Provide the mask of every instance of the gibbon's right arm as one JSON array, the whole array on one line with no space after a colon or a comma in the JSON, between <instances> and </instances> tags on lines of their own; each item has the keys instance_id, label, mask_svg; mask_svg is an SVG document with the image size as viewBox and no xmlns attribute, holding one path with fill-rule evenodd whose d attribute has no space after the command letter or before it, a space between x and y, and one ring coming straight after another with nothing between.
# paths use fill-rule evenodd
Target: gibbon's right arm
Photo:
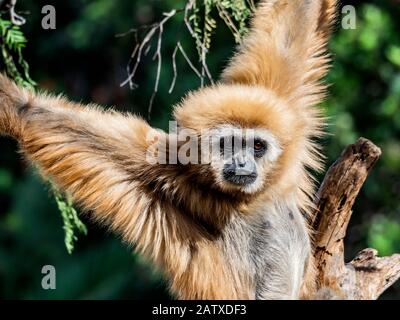
<instances>
[{"instance_id":1,"label":"gibbon's right arm","mask_svg":"<svg viewBox=\"0 0 400 320\"><path fill-rule=\"evenodd\" d=\"M191 234L195 233L194 228L190 228L183 215L165 214L168 209L166 204L162 209L154 198L160 198L161 192L152 197L151 192L161 188L168 193L168 185L172 186L179 166L151 165L146 161L146 151L150 143L147 138L149 134L165 138L166 134L152 128L144 121L136 117L103 110L95 106L85 106L70 102L64 98L32 93L19 87L5 76L0 74L0 134L10 135L18 140L22 150L29 160L38 165L44 176L52 178L61 189L70 193L78 204L91 213L95 219L108 225L128 243L136 245L138 249L154 260L157 264L171 268L180 269L175 265L183 258L172 261L178 255L184 256L182 239L191 237L185 234L185 230L191 230Z\"/></svg>"}]
</instances>

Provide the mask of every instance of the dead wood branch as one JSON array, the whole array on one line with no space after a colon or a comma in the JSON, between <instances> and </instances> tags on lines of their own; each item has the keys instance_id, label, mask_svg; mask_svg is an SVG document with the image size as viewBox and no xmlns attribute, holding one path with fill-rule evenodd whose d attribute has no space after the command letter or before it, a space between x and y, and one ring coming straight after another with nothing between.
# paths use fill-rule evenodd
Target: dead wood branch
<instances>
[{"instance_id":1,"label":"dead wood branch","mask_svg":"<svg viewBox=\"0 0 400 320\"><path fill-rule=\"evenodd\" d=\"M358 299L367 300L376 299L400 277L400 254L382 258L377 257L377 251L373 249L366 249L360 252L355 259L348 263L344 262L344 240L346 232L352 213L352 208L357 196L369 173L381 155L381 150L369 140L360 138L356 143L347 147L339 159L330 167L318 192L316 201L317 211L312 224L315 231L315 256L317 268L317 283L319 289L326 288L332 291L336 297L344 299Z\"/></svg>"}]
</instances>

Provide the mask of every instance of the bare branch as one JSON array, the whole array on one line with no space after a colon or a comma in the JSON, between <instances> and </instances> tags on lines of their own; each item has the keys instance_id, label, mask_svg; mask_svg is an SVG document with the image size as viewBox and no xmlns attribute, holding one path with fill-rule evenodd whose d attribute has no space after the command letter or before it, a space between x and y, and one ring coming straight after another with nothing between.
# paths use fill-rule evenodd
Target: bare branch
<instances>
[{"instance_id":1,"label":"bare branch","mask_svg":"<svg viewBox=\"0 0 400 320\"><path fill-rule=\"evenodd\" d=\"M161 71L162 62L162 58L161 49L162 45L163 25L170 18L176 14L176 13L175 9L168 14L165 14L166 18L160 23L159 28L157 47L155 55L153 56L153 60L157 60L158 61L156 78L154 89L152 96L150 100L148 112L150 116L151 113L154 100L154 99L158 91L159 84Z\"/></svg>"},{"instance_id":2,"label":"bare branch","mask_svg":"<svg viewBox=\"0 0 400 320\"><path fill-rule=\"evenodd\" d=\"M340 245L345 235L348 223L352 213L352 207L358 194L370 171L381 154L381 150L371 142L369 140L361 138L353 145L348 146L337 161L329 169L317 195L318 202L317 205L318 210L313 223L314 229L318 232L315 239L316 247L320 250L332 254L341 253Z\"/></svg>"},{"instance_id":3,"label":"bare branch","mask_svg":"<svg viewBox=\"0 0 400 320\"><path fill-rule=\"evenodd\" d=\"M178 42L176 46L172 57L173 63L173 65L174 77L170 87L169 92L171 94L175 86L175 85L177 77L176 55L178 50L180 51L182 55L185 59L188 64L193 71L199 78L201 81L202 76L200 72L194 65L186 53L182 46L180 42Z\"/></svg>"},{"instance_id":4,"label":"bare branch","mask_svg":"<svg viewBox=\"0 0 400 320\"><path fill-rule=\"evenodd\" d=\"M355 273L357 289L354 293L353 299L366 300L379 298L382 293L396 282L400 277L400 254L396 254L389 257L385 257L381 258L377 256L378 252L374 249L364 249L348 264L345 266L352 268Z\"/></svg>"},{"instance_id":5,"label":"bare branch","mask_svg":"<svg viewBox=\"0 0 400 320\"><path fill-rule=\"evenodd\" d=\"M172 57L173 66L173 70L174 74L172 82L168 92L169 92L170 95L173 91L175 87L175 84L177 79L178 71L177 73L176 59L176 55L179 48L178 46L179 42L178 42L174 50Z\"/></svg>"},{"instance_id":6,"label":"bare branch","mask_svg":"<svg viewBox=\"0 0 400 320\"><path fill-rule=\"evenodd\" d=\"M315 231L315 257L317 268L317 285L319 290L331 290L336 298L349 299L375 299L400 277L400 255L395 255L391 257L378 258L376 250L368 249L361 252L352 262L345 264L344 259L344 240L348 224L352 214L352 207L361 188L371 170L381 154L381 150L370 141L361 137L356 143L347 147L339 158L328 171L318 193L317 200L317 211L312 224Z\"/></svg>"},{"instance_id":7,"label":"bare branch","mask_svg":"<svg viewBox=\"0 0 400 320\"><path fill-rule=\"evenodd\" d=\"M163 31L163 27L166 22L175 15L177 11L175 9L167 13L164 13L164 18L161 22L156 24L148 31L140 45L137 51L135 49L131 56L133 60L136 56L136 61L133 69L130 73L128 77L120 86L124 86L131 81L134 77L136 73L138 67L141 61L143 50L148 43L150 42L157 31L159 32L159 36L162 35Z\"/></svg>"},{"instance_id":8,"label":"bare branch","mask_svg":"<svg viewBox=\"0 0 400 320\"><path fill-rule=\"evenodd\" d=\"M208 50L199 37L193 29L189 20L189 14L194 8L195 0L188 0L184 9L175 9L163 14L164 18L160 22L145 26L135 29L131 29L124 33L115 36L120 37L133 33L135 37L136 44L128 62L127 69L128 77L121 83L121 87L128 84L132 90L137 88L137 86L133 81L143 57L147 55L151 49L152 41L157 34L157 46L152 60L157 60L157 73L153 92L149 104L149 113L151 112L154 101L159 88L160 78L162 66L162 38L164 30L164 25L174 16L179 12L184 12L184 24L192 37L195 39L197 46L201 48L200 62L203 70L200 72L191 61L179 41L178 41L172 56L174 77L169 90L169 94L172 92L176 84L177 74L176 57L179 50L191 68L199 78L203 87L203 85L206 77L213 85L214 82L206 62L206 57ZM140 30L147 30L142 41L138 41L138 34Z\"/></svg>"},{"instance_id":9,"label":"bare branch","mask_svg":"<svg viewBox=\"0 0 400 320\"><path fill-rule=\"evenodd\" d=\"M121 87L124 86L131 81L134 77L136 73L138 67L141 61L142 53L143 49L147 43L151 40L157 29L157 27L153 27L146 35L144 39L138 47L137 51L135 46L135 49L131 56L132 60L136 57L136 61L132 71L130 72L128 77L121 85Z\"/></svg>"},{"instance_id":10,"label":"bare branch","mask_svg":"<svg viewBox=\"0 0 400 320\"><path fill-rule=\"evenodd\" d=\"M230 14L221 6L219 2L216 2L216 6L220 16L231 31L234 36L236 41L239 42L241 41L241 34L239 30L237 28L235 24L232 20Z\"/></svg>"},{"instance_id":11,"label":"bare branch","mask_svg":"<svg viewBox=\"0 0 400 320\"><path fill-rule=\"evenodd\" d=\"M191 61L183 48L180 43L178 45L179 49L181 52L186 61L191 68L198 77L201 78L201 75L199 71L194 65Z\"/></svg>"},{"instance_id":12,"label":"bare branch","mask_svg":"<svg viewBox=\"0 0 400 320\"><path fill-rule=\"evenodd\" d=\"M26 23L26 19L19 15L15 12L15 8L17 1L18 0L11 0L10 2L9 9L11 21L14 25L20 26Z\"/></svg>"}]
</instances>

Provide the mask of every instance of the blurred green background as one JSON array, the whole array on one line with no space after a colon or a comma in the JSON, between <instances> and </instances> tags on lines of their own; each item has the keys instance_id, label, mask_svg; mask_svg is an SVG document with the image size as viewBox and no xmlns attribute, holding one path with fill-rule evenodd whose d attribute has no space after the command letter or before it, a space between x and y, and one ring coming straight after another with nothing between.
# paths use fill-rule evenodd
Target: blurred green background
<instances>
[{"instance_id":1,"label":"blurred green background","mask_svg":"<svg viewBox=\"0 0 400 320\"><path fill-rule=\"evenodd\" d=\"M383 156L370 176L357 201L346 241L346 254L349 259L362 249L370 246L378 249L383 256L400 251L400 1L383 0L365 1L346 1L342 4L354 4L357 14L357 30L343 30L339 25L331 43L334 60L333 68L329 75L330 96L324 106L330 119L330 136L323 141L329 164L337 158L344 147L361 136L369 138L382 148ZM136 299L169 298L163 279L140 256L135 255L112 234L83 218L89 230L88 236L80 237L72 256L66 252L61 217L49 189L21 159L15 142L7 138L0 138L0 299ZM120 85L126 78L126 65L135 44L133 33L120 38L115 36L134 27L159 21L164 11L183 7L183 1L162 0L84 0L64 1L19 0L17 10L24 11L27 22L22 28L29 42L23 53L30 66L32 78L39 83L39 87L58 93L63 93L76 100L116 106L120 110L129 110L148 118L147 109L154 85L157 66L150 53L144 60L134 81L140 86L136 92ZM179 74L175 90L172 94L167 94L173 75L171 58L178 36L191 58L197 60L193 41L182 26L182 16L178 16L166 25L163 40L163 65L159 93L156 97L150 121L152 125L165 128L170 118L171 107L189 90L199 87L199 81L180 55L177 60ZM208 61L212 74L216 79L234 50L234 39L222 22L215 33ZM41 267L49 264L55 266L57 271L57 290L46 290L41 289ZM41 8L48 3L56 7L57 30L42 30L41 25ZM382 299L400 299L400 285L387 290Z\"/></svg>"}]
</instances>

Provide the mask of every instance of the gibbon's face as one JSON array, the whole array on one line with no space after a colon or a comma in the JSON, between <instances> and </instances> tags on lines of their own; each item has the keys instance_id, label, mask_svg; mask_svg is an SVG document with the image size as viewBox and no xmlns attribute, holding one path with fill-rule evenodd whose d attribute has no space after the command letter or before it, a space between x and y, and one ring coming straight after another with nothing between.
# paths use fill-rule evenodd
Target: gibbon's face
<instances>
[{"instance_id":1,"label":"gibbon's face","mask_svg":"<svg viewBox=\"0 0 400 320\"><path fill-rule=\"evenodd\" d=\"M263 88L235 85L221 85L214 87L202 89L189 95L175 110L174 115L180 127L189 128L196 131L202 140L210 141L212 148L208 166L214 181L220 190L228 192L239 191L249 194L258 193L279 182L285 175L296 179L297 171L295 167L300 165L303 151L301 147L304 136L305 123L302 119L303 115L298 113L295 108L289 107L282 99L277 97L271 92ZM293 161L287 161L291 157Z\"/></svg>"},{"instance_id":2,"label":"gibbon's face","mask_svg":"<svg viewBox=\"0 0 400 320\"><path fill-rule=\"evenodd\" d=\"M208 139L210 147L207 151L210 151L208 160L215 180L218 186L223 190L239 190L246 193L252 193L261 189L264 184L268 171L272 169L280 154L281 150L278 139L272 133L266 129L256 128L244 128L230 124L224 124L215 127L208 131L203 131L202 138Z\"/></svg>"}]
</instances>

